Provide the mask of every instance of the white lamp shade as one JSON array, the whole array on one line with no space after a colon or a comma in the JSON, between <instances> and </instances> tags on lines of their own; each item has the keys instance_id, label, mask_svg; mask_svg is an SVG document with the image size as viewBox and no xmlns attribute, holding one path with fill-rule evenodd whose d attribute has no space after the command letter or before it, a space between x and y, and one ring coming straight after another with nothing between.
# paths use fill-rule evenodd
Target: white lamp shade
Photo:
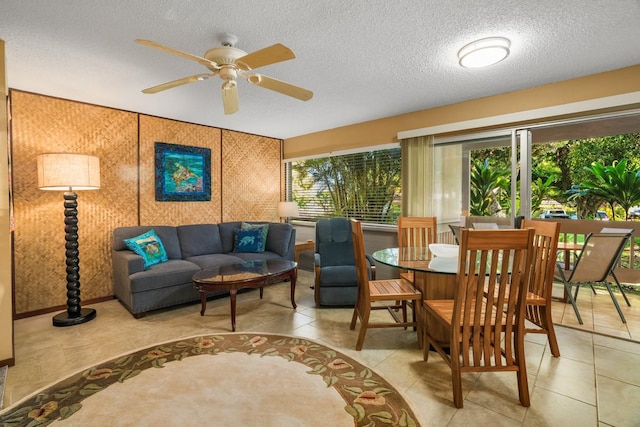
<instances>
[{"instance_id":1,"label":"white lamp shade","mask_svg":"<svg viewBox=\"0 0 640 427\"><path fill-rule=\"evenodd\" d=\"M278 202L278 217L294 217L299 215L298 207L296 202Z\"/></svg>"},{"instance_id":2,"label":"white lamp shade","mask_svg":"<svg viewBox=\"0 0 640 427\"><path fill-rule=\"evenodd\" d=\"M94 190L100 188L100 174L99 159L94 156L80 154L60 153L50 153L37 156L38 182L38 187L42 190L75 191L76 190Z\"/></svg>"}]
</instances>

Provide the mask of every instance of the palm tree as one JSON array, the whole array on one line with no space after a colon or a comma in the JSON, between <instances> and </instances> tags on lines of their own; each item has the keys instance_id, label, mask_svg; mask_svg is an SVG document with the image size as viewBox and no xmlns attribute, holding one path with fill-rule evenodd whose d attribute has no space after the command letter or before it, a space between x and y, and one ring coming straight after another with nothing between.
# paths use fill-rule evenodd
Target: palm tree
<instances>
[{"instance_id":1,"label":"palm tree","mask_svg":"<svg viewBox=\"0 0 640 427\"><path fill-rule=\"evenodd\" d=\"M590 195L602 198L609 204L613 213L613 221L615 217L614 203L619 205L625 210L625 220L628 220L629 209L640 202L640 169L634 170L627 170L627 160L623 159L618 162L614 161L612 166L605 166L599 163L595 162L583 169L590 173L589 180L574 186L568 191L571 195L569 199Z\"/></svg>"}]
</instances>

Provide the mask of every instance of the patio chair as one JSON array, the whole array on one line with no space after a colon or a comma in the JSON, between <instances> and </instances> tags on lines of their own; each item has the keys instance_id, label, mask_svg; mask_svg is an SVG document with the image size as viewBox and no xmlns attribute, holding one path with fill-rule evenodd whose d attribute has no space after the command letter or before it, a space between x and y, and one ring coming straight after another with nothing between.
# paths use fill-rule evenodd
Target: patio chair
<instances>
[{"instance_id":1,"label":"patio chair","mask_svg":"<svg viewBox=\"0 0 640 427\"><path fill-rule=\"evenodd\" d=\"M462 226L449 224L448 226L450 229L453 235L455 243L459 245L460 239L460 230L465 227Z\"/></svg>"},{"instance_id":2,"label":"patio chair","mask_svg":"<svg viewBox=\"0 0 640 427\"><path fill-rule=\"evenodd\" d=\"M558 263L556 278L563 282L567 296L573 307L579 323L584 324L576 304L577 297L580 286L585 284L602 283L606 288L623 323L627 322L614 295L608 279L610 275L614 280L629 307L630 303L614 272L614 268L618 261L627 242L631 238L631 233L589 233L585 239L584 245L572 269L568 270ZM572 295L572 286L575 286L575 291Z\"/></svg>"},{"instance_id":3,"label":"patio chair","mask_svg":"<svg viewBox=\"0 0 640 427\"><path fill-rule=\"evenodd\" d=\"M367 329L374 328L405 327L405 329L410 326L417 330L419 337L423 329L416 321L416 302L422 299L422 293L415 288L412 283L404 279L370 280L367 271L367 264L365 256L362 230L360 221L352 219L351 224L352 238L357 269L358 289L358 295L350 326L351 330L355 329L358 318L361 324L356 344L356 350L360 351L362 349ZM393 319L394 322L370 321L371 310L387 310ZM407 302L412 302L412 321L407 321ZM402 319L398 318L396 310L402 310Z\"/></svg>"},{"instance_id":4,"label":"patio chair","mask_svg":"<svg viewBox=\"0 0 640 427\"><path fill-rule=\"evenodd\" d=\"M451 300L424 299L423 304L426 311L424 333L424 361L428 360L430 344L451 368L454 406L463 408L461 373L466 372L516 372L520 403L524 406L530 405L524 348L524 334L525 306L532 262L534 229L490 230L476 230L462 229L455 298ZM432 334L431 329L441 325L448 331L449 343L439 342Z\"/></svg>"},{"instance_id":5,"label":"patio chair","mask_svg":"<svg viewBox=\"0 0 640 427\"><path fill-rule=\"evenodd\" d=\"M482 216L464 216L464 227L467 228L479 229L514 228L512 220L510 217Z\"/></svg>"}]
</instances>

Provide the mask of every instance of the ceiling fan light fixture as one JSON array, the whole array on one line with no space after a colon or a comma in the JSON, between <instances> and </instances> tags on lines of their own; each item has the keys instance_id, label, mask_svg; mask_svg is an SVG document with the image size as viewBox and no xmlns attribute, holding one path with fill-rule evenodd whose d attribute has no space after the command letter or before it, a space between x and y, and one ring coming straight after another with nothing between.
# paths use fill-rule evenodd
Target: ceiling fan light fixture
<instances>
[{"instance_id":1,"label":"ceiling fan light fixture","mask_svg":"<svg viewBox=\"0 0 640 427\"><path fill-rule=\"evenodd\" d=\"M225 90L231 90L236 88L237 86L237 82L234 80L226 80L222 85L222 89Z\"/></svg>"},{"instance_id":2,"label":"ceiling fan light fixture","mask_svg":"<svg viewBox=\"0 0 640 427\"><path fill-rule=\"evenodd\" d=\"M480 68L495 64L505 59L510 54L510 40L503 37L490 37L477 40L466 45L460 49L458 53L459 63L462 67L469 68Z\"/></svg>"},{"instance_id":3,"label":"ceiling fan light fixture","mask_svg":"<svg viewBox=\"0 0 640 427\"><path fill-rule=\"evenodd\" d=\"M261 75L253 73L246 76L248 82L254 85L259 85L261 81Z\"/></svg>"}]
</instances>

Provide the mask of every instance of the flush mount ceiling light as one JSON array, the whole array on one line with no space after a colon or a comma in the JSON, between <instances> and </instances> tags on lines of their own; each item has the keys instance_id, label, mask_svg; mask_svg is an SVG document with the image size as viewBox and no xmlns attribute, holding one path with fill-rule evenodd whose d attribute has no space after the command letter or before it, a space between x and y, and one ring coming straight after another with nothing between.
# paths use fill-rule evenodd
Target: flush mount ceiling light
<instances>
[{"instance_id":1,"label":"flush mount ceiling light","mask_svg":"<svg viewBox=\"0 0 640 427\"><path fill-rule=\"evenodd\" d=\"M501 61L509 55L510 40L502 37L489 37L469 43L459 50L458 55L460 65L466 68L478 68L492 65Z\"/></svg>"}]
</instances>

